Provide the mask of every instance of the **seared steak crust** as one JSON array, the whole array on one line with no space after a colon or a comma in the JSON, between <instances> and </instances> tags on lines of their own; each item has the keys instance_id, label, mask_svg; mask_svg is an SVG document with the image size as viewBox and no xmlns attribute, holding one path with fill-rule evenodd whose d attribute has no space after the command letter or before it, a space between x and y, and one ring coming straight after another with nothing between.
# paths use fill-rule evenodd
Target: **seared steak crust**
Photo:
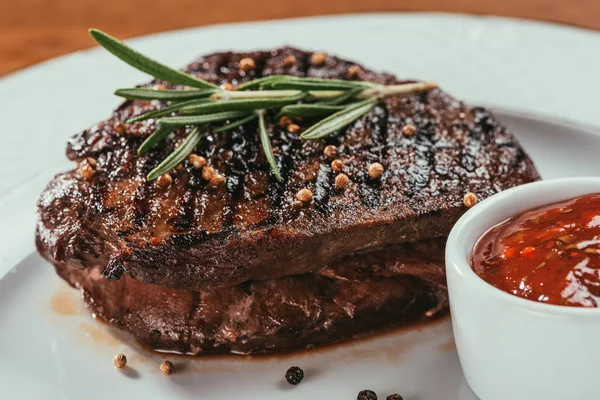
<instances>
[{"instance_id":1,"label":"seared steak crust","mask_svg":"<svg viewBox=\"0 0 600 400\"><path fill-rule=\"evenodd\" d=\"M200 171L187 162L172 172L173 182L167 189L145 179L148 172L170 153L186 134L183 128L145 156L136 156L138 145L156 128L153 120L131 124L123 135L114 130L115 123L163 105L155 101L126 101L108 119L71 138L66 155L75 162L91 156L98 163L95 175L87 181L76 170L57 175L42 195L39 204L40 219L37 231L39 246L52 260L71 268L106 267L105 275L116 280L125 271L134 279L173 288L191 290L224 287L251 280L262 280L317 271L339 256L359 250L447 235L454 222L464 212L463 195L470 191L482 199L504 189L538 179L534 165L512 135L484 108L471 108L438 89L427 93L390 98L345 130L322 141L302 141L296 133L288 133L270 114L268 128L284 180L281 185L274 180L262 153L254 123L227 133L207 134L196 149L219 172L227 177L226 184L213 188L202 179ZM289 47L265 52L212 54L196 61L185 69L211 82L236 84L258 77L274 74L347 79L347 68L354 64L329 55L325 66L310 65L310 54ZM338 147L350 184L343 192L334 190L335 175L322 151L329 143ZM313 191L315 200L296 215L289 209L297 190L306 187ZM389 84L400 82L390 75L374 73L363 68L357 79ZM367 173L368 164L378 161L386 168L381 180L372 180ZM238 61L247 55L255 59L256 69L248 73L241 72ZM419 132L409 137L401 133L407 122L416 126ZM293 54L298 63L287 67L283 59Z\"/></svg>"},{"instance_id":2,"label":"seared steak crust","mask_svg":"<svg viewBox=\"0 0 600 400\"><path fill-rule=\"evenodd\" d=\"M444 275L443 256L444 238L410 244L392 245L383 250L361 254L347 255L315 274L307 274L264 281L253 281L229 287L198 292L177 290L140 282L125 275L118 281L110 281L102 278L102 268L74 269L60 263L56 264L57 272L72 285L80 289L88 306L96 315L121 328L129 331L141 341L156 350L195 354L217 352L230 352L242 354L289 351L342 340L375 331L433 318L446 312L448 303Z\"/></svg>"}]
</instances>

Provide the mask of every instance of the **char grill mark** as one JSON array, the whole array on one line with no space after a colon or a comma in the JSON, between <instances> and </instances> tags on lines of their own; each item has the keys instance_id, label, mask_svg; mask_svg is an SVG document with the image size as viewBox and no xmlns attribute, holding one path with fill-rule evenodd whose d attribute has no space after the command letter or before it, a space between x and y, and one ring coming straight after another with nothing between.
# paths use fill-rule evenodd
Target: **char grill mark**
<instances>
[{"instance_id":1,"label":"char grill mark","mask_svg":"<svg viewBox=\"0 0 600 400\"><path fill-rule=\"evenodd\" d=\"M168 219L168 221L174 232L184 232L190 229L193 225L194 213L193 209L194 199L194 195L192 189L186 189L185 191L181 192L179 197L176 200L176 205L175 216ZM177 182L173 183L177 185Z\"/></svg>"},{"instance_id":2,"label":"char grill mark","mask_svg":"<svg viewBox=\"0 0 600 400\"><path fill-rule=\"evenodd\" d=\"M377 106L371 114L371 118L367 120L370 126L371 137L366 140L370 140L371 149L367 154L364 167L359 173L360 187L360 192L362 204L373 209L381 205L381 188L382 182L386 177L386 173L379 179L372 179L368 173L368 167L371 163L380 162L386 169L388 165L386 154L387 142L387 124L388 114L385 108Z\"/></svg>"},{"instance_id":3,"label":"char grill mark","mask_svg":"<svg viewBox=\"0 0 600 400\"><path fill-rule=\"evenodd\" d=\"M274 150L276 161L282 177L282 181L286 182L287 178L286 174L289 172L287 168L289 155L279 150L283 147L290 148L287 137L283 134L282 129L277 122L273 120L270 115L266 114L265 119L266 130L271 139L272 145L276 150ZM264 166L264 173L268 175L268 186L266 192L266 197L268 204L268 217L263 224L257 225L263 227L279 223L281 214L277 210L283 198L283 185L279 183L274 175ZM267 162L264 153L261 153L261 158L266 165Z\"/></svg>"}]
</instances>

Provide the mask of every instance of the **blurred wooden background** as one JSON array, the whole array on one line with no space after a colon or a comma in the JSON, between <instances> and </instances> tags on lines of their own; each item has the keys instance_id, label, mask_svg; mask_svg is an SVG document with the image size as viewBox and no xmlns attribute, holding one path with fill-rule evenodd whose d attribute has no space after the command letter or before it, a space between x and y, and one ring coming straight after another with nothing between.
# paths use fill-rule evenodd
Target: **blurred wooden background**
<instances>
[{"instance_id":1,"label":"blurred wooden background","mask_svg":"<svg viewBox=\"0 0 600 400\"><path fill-rule=\"evenodd\" d=\"M220 23L343 13L378 11L440 11L508 16L557 22L600 30L600 1L596 0L295 0L228 0L224 1L186 0L0 0L0 76L49 58L92 46L93 42L86 33L86 29L93 26L108 31L121 38L186 27Z\"/></svg>"}]
</instances>

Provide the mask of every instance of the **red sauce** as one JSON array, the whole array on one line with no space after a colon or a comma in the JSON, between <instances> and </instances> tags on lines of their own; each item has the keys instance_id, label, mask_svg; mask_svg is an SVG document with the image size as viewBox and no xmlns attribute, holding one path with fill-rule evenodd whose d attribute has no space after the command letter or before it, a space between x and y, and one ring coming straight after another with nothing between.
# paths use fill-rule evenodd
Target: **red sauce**
<instances>
[{"instance_id":1,"label":"red sauce","mask_svg":"<svg viewBox=\"0 0 600 400\"><path fill-rule=\"evenodd\" d=\"M472 269L488 283L508 293L527 299L551 304L580 307L600 307L600 193L542 207L512 218L490 229L476 243L471 260Z\"/></svg>"}]
</instances>

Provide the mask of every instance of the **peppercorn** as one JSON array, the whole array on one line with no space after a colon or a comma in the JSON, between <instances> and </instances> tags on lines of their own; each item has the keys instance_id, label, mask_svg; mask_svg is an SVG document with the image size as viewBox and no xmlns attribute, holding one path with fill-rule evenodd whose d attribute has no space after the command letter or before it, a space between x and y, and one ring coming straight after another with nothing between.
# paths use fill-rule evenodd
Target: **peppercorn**
<instances>
[{"instance_id":1,"label":"peppercorn","mask_svg":"<svg viewBox=\"0 0 600 400\"><path fill-rule=\"evenodd\" d=\"M89 165L93 168L96 168L97 164L96 160L95 159L91 157L87 157L86 160Z\"/></svg>"},{"instance_id":2,"label":"peppercorn","mask_svg":"<svg viewBox=\"0 0 600 400\"><path fill-rule=\"evenodd\" d=\"M384 167L379 163L377 162L373 162L368 168L368 172L369 176L373 179L378 179L382 176L384 171Z\"/></svg>"},{"instance_id":3,"label":"peppercorn","mask_svg":"<svg viewBox=\"0 0 600 400\"><path fill-rule=\"evenodd\" d=\"M342 160L338 159L332 161L331 166L332 170L336 172L340 172L343 170L344 164Z\"/></svg>"},{"instance_id":4,"label":"peppercorn","mask_svg":"<svg viewBox=\"0 0 600 400\"><path fill-rule=\"evenodd\" d=\"M349 177L345 174L342 173L335 177L335 185L336 189L341 190L342 190L348 185L349 181Z\"/></svg>"},{"instance_id":5,"label":"peppercorn","mask_svg":"<svg viewBox=\"0 0 600 400\"><path fill-rule=\"evenodd\" d=\"M91 179L95 173L95 166L96 164L95 159L92 164L88 159L84 159L79 165L79 171L82 177L87 180Z\"/></svg>"},{"instance_id":6,"label":"peppercorn","mask_svg":"<svg viewBox=\"0 0 600 400\"><path fill-rule=\"evenodd\" d=\"M463 202L465 206L470 208L477 204L478 200L477 196L474 193L470 192L466 194L463 199Z\"/></svg>"},{"instance_id":7,"label":"peppercorn","mask_svg":"<svg viewBox=\"0 0 600 400\"><path fill-rule=\"evenodd\" d=\"M328 158L332 159L336 157L338 155L338 151L336 147L332 145L329 145L324 148L324 155Z\"/></svg>"},{"instance_id":8,"label":"peppercorn","mask_svg":"<svg viewBox=\"0 0 600 400\"><path fill-rule=\"evenodd\" d=\"M211 185L216 186L218 186L225 182L225 176L218 174L214 174L212 178L210 180Z\"/></svg>"},{"instance_id":9,"label":"peppercorn","mask_svg":"<svg viewBox=\"0 0 600 400\"><path fill-rule=\"evenodd\" d=\"M326 64L327 56L325 53L321 52L317 52L312 54L311 59L312 64L319 66Z\"/></svg>"},{"instance_id":10,"label":"peppercorn","mask_svg":"<svg viewBox=\"0 0 600 400\"><path fill-rule=\"evenodd\" d=\"M290 67L296 64L297 60L295 56L293 55L289 55L284 58L284 65Z\"/></svg>"},{"instance_id":11,"label":"peppercorn","mask_svg":"<svg viewBox=\"0 0 600 400\"><path fill-rule=\"evenodd\" d=\"M411 124L407 124L403 126L402 130L403 134L407 136L411 136L415 134L417 132L417 128L413 125Z\"/></svg>"},{"instance_id":12,"label":"peppercorn","mask_svg":"<svg viewBox=\"0 0 600 400\"><path fill-rule=\"evenodd\" d=\"M306 188L303 188L297 192L296 196L298 200L304 203L309 203L311 202L313 198L313 194L311 190Z\"/></svg>"},{"instance_id":13,"label":"peppercorn","mask_svg":"<svg viewBox=\"0 0 600 400\"><path fill-rule=\"evenodd\" d=\"M386 400L403 400L403 397L401 395L397 394L393 394L388 396L387 396Z\"/></svg>"},{"instance_id":14,"label":"peppercorn","mask_svg":"<svg viewBox=\"0 0 600 400\"><path fill-rule=\"evenodd\" d=\"M125 133L126 131L126 125L121 121L119 121L113 125L113 128L117 134L121 135Z\"/></svg>"},{"instance_id":15,"label":"peppercorn","mask_svg":"<svg viewBox=\"0 0 600 400\"><path fill-rule=\"evenodd\" d=\"M289 384L293 385L297 385L302 381L304 377L304 373L302 369L296 366L292 366L286 371L285 378Z\"/></svg>"},{"instance_id":16,"label":"peppercorn","mask_svg":"<svg viewBox=\"0 0 600 400\"><path fill-rule=\"evenodd\" d=\"M300 129L299 125L291 123L287 127L287 131L290 133L297 133Z\"/></svg>"},{"instance_id":17,"label":"peppercorn","mask_svg":"<svg viewBox=\"0 0 600 400\"><path fill-rule=\"evenodd\" d=\"M125 367L127 363L127 359L125 355L122 353L120 353L116 355L113 360L114 367L118 369L121 369Z\"/></svg>"},{"instance_id":18,"label":"peppercorn","mask_svg":"<svg viewBox=\"0 0 600 400\"><path fill-rule=\"evenodd\" d=\"M173 370L173 365L170 361L166 360L160 364L160 369L164 376L165 375L170 375Z\"/></svg>"},{"instance_id":19,"label":"peppercorn","mask_svg":"<svg viewBox=\"0 0 600 400\"><path fill-rule=\"evenodd\" d=\"M201 156L194 154L190 154L188 158L194 167L195 168L199 169L204 167L205 166L207 162L205 158Z\"/></svg>"},{"instance_id":20,"label":"peppercorn","mask_svg":"<svg viewBox=\"0 0 600 400\"><path fill-rule=\"evenodd\" d=\"M157 183L161 188L165 188L167 187L171 184L173 180L171 175L168 173L166 173L157 178Z\"/></svg>"},{"instance_id":21,"label":"peppercorn","mask_svg":"<svg viewBox=\"0 0 600 400\"><path fill-rule=\"evenodd\" d=\"M358 393L357 400L377 400L377 396L376 393L370 390L363 390Z\"/></svg>"},{"instance_id":22,"label":"peppercorn","mask_svg":"<svg viewBox=\"0 0 600 400\"><path fill-rule=\"evenodd\" d=\"M279 121L280 126L285 127L286 127L292 123L291 119L287 116L282 116Z\"/></svg>"},{"instance_id":23,"label":"peppercorn","mask_svg":"<svg viewBox=\"0 0 600 400\"><path fill-rule=\"evenodd\" d=\"M240 69L245 72L248 72L256 68L256 66L255 61L251 58L247 57L240 60L239 65Z\"/></svg>"},{"instance_id":24,"label":"peppercorn","mask_svg":"<svg viewBox=\"0 0 600 400\"><path fill-rule=\"evenodd\" d=\"M355 65L354 65L350 67L349 66L347 73L347 77L350 78L354 78L358 76L362 71L362 70L359 66Z\"/></svg>"},{"instance_id":25,"label":"peppercorn","mask_svg":"<svg viewBox=\"0 0 600 400\"><path fill-rule=\"evenodd\" d=\"M210 181L215 173L215 169L209 166L204 166L202 170L202 176L204 180Z\"/></svg>"}]
</instances>

